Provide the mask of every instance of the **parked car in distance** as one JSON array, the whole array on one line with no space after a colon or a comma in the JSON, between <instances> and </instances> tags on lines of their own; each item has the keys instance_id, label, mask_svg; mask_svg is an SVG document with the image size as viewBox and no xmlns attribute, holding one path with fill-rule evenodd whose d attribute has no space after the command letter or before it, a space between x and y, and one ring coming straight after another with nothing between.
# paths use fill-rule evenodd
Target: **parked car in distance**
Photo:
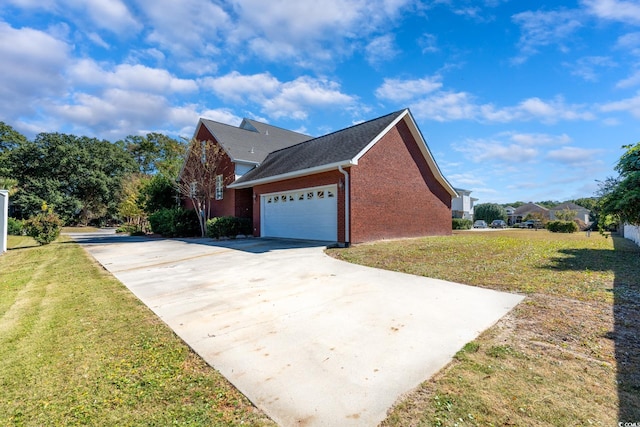
<instances>
[{"instance_id":1,"label":"parked car in distance","mask_svg":"<svg viewBox=\"0 0 640 427\"><path fill-rule=\"evenodd\" d=\"M493 220L490 226L492 228L506 228L507 226L506 222L504 220L500 220L496 219L498 220Z\"/></svg>"},{"instance_id":2,"label":"parked car in distance","mask_svg":"<svg viewBox=\"0 0 640 427\"><path fill-rule=\"evenodd\" d=\"M487 223L483 220L476 220L473 225L473 228L487 228Z\"/></svg>"},{"instance_id":3,"label":"parked car in distance","mask_svg":"<svg viewBox=\"0 0 640 427\"><path fill-rule=\"evenodd\" d=\"M528 228L532 229L534 228L536 229L543 228L542 222L538 220L529 220L522 223L521 222L521 227L524 228Z\"/></svg>"}]
</instances>

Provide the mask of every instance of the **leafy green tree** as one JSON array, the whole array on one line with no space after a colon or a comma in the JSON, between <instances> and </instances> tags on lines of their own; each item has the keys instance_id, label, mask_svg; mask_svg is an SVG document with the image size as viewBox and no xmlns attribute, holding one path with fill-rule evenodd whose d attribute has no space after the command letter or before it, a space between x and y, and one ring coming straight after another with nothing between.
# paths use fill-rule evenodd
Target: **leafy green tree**
<instances>
[{"instance_id":1,"label":"leafy green tree","mask_svg":"<svg viewBox=\"0 0 640 427\"><path fill-rule=\"evenodd\" d=\"M11 169L9 166L8 157L10 152L27 141L26 137L16 131L10 126L3 122L0 122L0 188L11 190L17 186L17 184L9 185L9 181L2 181L2 178L7 179L11 179Z\"/></svg>"},{"instance_id":2,"label":"leafy green tree","mask_svg":"<svg viewBox=\"0 0 640 427\"><path fill-rule=\"evenodd\" d=\"M622 147L627 150L621 157L616 165L615 169L620 175L616 178L609 178L600 184L599 192L601 197L600 199L601 215L610 215L615 217L622 223L629 223L635 225L640 225L640 141L634 145L626 145Z\"/></svg>"},{"instance_id":3,"label":"leafy green tree","mask_svg":"<svg viewBox=\"0 0 640 427\"><path fill-rule=\"evenodd\" d=\"M180 170L187 146L185 142L179 141L162 134L156 133L149 133L145 136L139 136L129 135L123 141L119 141L133 157L138 167L138 172L145 175L161 174L172 180L176 179Z\"/></svg>"},{"instance_id":4,"label":"leafy green tree","mask_svg":"<svg viewBox=\"0 0 640 427\"><path fill-rule=\"evenodd\" d=\"M574 210L570 210L572 209L565 208L565 209L557 211L554 214L557 219L561 221L573 221L577 214L578 213Z\"/></svg>"},{"instance_id":5,"label":"leafy green tree","mask_svg":"<svg viewBox=\"0 0 640 427\"><path fill-rule=\"evenodd\" d=\"M485 203L474 206L474 220L484 220L488 223L491 223L492 221L497 219L507 221L507 214L504 208L500 205L493 203Z\"/></svg>"},{"instance_id":6,"label":"leafy green tree","mask_svg":"<svg viewBox=\"0 0 640 427\"><path fill-rule=\"evenodd\" d=\"M162 174L158 174L147 179L140 188L138 199L142 207L147 214L151 214L162 209L168 209L177 207L179 194L177 188L176 182L171 180L166 176Z\"/></svg>"},{"instance_id":7,"label":"leafy green tree","mask_svg":"<svg viewBox=\"0 0 640 427\"><path fill-rule=\"evenodd\" d=\"M24 142L9 152L8 161L12 175L19 179L20 190L14 198L14 204L20 208L23 216L32 216L39 212L41 204L46 201L63 220L68 223L79 222L87 223L94 219L106 219L116 214L120 196L122 177L136 169L135 165L130 155L120 145L97 139L57 133L41 133L32 141Z\"/></svg>"}]
</instances>

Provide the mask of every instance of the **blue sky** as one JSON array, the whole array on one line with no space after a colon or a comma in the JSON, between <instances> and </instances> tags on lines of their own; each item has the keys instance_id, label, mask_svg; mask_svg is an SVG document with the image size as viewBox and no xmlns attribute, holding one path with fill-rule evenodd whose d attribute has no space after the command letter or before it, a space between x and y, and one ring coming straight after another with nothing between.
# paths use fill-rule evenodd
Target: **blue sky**
<instances>
[{"instance_id":1,"label":"blue sky","mask_svg":"<svg viewBox=\"0 0 640 427\"><path fill-rule=\"evenodd\" d=\"M459 1L357 0L3 0L0 17L0 119L30 137L40 132L65 132L114 140L151 131L190 137L200 116L235 125L247 117L317 136L409 106L442 171L454 186L471 190L480 202L560 200L592 196L598 181L615 174L613 168L625 145L640 141L640 2L627 0L531 1L511 0Z\"/></svg>"}]
</instances>

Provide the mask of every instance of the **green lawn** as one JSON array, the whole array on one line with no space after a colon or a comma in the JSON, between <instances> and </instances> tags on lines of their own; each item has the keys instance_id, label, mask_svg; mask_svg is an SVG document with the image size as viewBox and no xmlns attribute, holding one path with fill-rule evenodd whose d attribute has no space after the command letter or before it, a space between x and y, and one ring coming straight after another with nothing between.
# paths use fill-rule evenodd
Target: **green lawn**
<instances>
[{"instance_id":1,"label":"green lawn","mask_svg":"<svg viewBox=\"0 0 640 427\"><path fill-rule=\"evenodd\" d=\"M527 299L497 324L461 350L448 367L397 402L382 425L504 426L612 425L640 420L640 339L640 249L624 239L581 234L563 235L544 231L508 230L493 232L459 232L452 236L384 242L328 251L333 256L368 265L525 294ZM38 247L30 238L9 236L9 251L0 257L0 425L274 425L222 377L196 355L124 287L64 236L51 246Z\"/></svg>"},{"instance_id":2,"label":"green lawn","mask_svg":"<svg viewBox=\"0 0 640 427\"><path fill-rule=\"evenodd\" d=\"M151 425L274 425L271 421L257 409L216 371L208 366L142 304L120 283L97 264L77 245L66 241L64 236L56 243L39 248L31 238L9 236L9 251L0 257L0 425L41 426L80 425L130 426Z\"/></svg>"},{"instance_id":3,"label":"green lawn","mask_svg":"<svg viewBox=\"0 0 640 427\"><path fill-rule=\"evenodd\" d=\"M398 402L382 425L390 426L420 425L429 426L514 426L617 425L618 421L640 422L640 339L640 248L620 237L606 238L596 233L557 234L545 231L507 230L491 232L456 232L453 236L380 242L329 251L330 255L352 262L494 289L525 294L526 300L494 326L462 349L448 367Z\"/></svg>"}]
</instances>

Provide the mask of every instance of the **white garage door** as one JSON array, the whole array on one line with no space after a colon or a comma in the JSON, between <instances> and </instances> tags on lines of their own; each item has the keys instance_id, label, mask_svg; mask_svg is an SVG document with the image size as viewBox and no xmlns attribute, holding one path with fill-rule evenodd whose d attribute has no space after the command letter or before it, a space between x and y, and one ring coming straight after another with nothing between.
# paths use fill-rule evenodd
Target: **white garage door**
<instances>
[{"instance_id":1,"label":"white garage door","mask_svg":"<svg viewBox=\"0 0 640 427\"><path fill-rule=\"evenodd\" d=\"M266 237L276 237L332 241L337 241L337 187L334 185L261 195L261 236Z\"/></svg>"}]
</instances>

